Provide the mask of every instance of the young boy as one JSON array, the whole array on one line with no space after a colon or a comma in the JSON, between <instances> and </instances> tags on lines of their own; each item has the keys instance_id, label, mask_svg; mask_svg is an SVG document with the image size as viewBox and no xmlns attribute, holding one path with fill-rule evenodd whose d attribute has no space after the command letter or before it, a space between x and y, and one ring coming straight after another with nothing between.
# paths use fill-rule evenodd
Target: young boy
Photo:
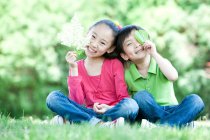
<instances>
[{"instance_id":1,"label":"young boy","mask_svg":"<svg viewBox=\"0 0 210 140\"><path fill-rule=\"evenodd\" d=\"M202 100L198 95L194 94L188 95L179 105L176 98L173 87L173 81L178 80L178 74L176 70L168 60L164 58L157 52L155 44L149 40L149 36L145 30L137 26L133 25L129 25L122 28L118 36L117 41L117 49L121 57L124 61L125 67L125 79L129 88L129 92L137 102L139 106L139 113L137 119L138 120L146 119L151 122L165 125L174 126L184 126L194 120L197 116L204 108L204 104Z\"/></svg>"}]
</instances>

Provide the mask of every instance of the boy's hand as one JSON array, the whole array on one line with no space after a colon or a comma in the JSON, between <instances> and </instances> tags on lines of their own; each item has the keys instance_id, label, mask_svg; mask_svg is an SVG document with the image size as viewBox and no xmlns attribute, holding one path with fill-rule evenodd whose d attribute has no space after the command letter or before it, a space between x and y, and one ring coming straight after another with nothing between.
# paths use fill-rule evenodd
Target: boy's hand
<instances>
[{"instance_id":1,"label":"boy's hand","mask_svg":"<svg viewBox=\"0 0 210 140\"><path fill-rule=\"evenodd\" d=\"M161 71L164 75L169 81L173 81L177 80L178 76L178 72L177 71L170 62L171 61L169 61L161 56L158 52L157 53L156 47L154 43L148 40L148 41L145 42L143 46L145 51L153 57L158 65Z\"/></svg>"},{"instance_id":2,"label":"boy's hand","mask_svg":"<svg viewBox=\"0 0 210 140\"><path fill-rule=\"evenodd\" d=\"M94 103L93 108L93 109L96 113L103 114L104 113L111 108L113 107L105 104Z\"/></svg>"},{"instance_id":3,"label":"boy's hand","mask_svg":"<svg viewBox=\"0 0 210 140\"><path fill-rule=\"evenodd\" d=\"M69 64L71 68L73 68L77 67L76 58L76 53L71 51L69 51L66 55L66 60Z\"/></svg>"},{"instance_id":4,"label":"boy's hand","mask_svg":"<svg viewBox=\"0 0 210 140\"><path fill-rule=\"evenodd\" d=\"M147 40L143 45L145 51L152 56L154 56L157 52L155 44L151 41L149 40Z\"/></svg>"}]
</instances>

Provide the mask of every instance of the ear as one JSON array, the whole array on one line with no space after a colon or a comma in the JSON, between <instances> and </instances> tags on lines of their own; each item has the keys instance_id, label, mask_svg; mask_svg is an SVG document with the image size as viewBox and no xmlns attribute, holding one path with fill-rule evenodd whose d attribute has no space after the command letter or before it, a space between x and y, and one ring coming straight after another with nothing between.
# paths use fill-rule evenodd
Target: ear
<instances>
[{"instance_id":1,"label":"ear","mask_svg":"<svg viewBox=\"0 0 210 140\"><path fill-rule=\"evenodd\" d=\"M120 53L120 55L125 61L129 60L128 56L124 53Z\"/></svg>"},{"instance_id":2,"label":"ear","mask_svg":"<svg viewBox=\"0 0 210 140\"><path fill-rule=\"evenodd\" d=\"M112 53L116 47L117 46L111 46L107 51L107 53Z\"/></svg>"}]
</instances>

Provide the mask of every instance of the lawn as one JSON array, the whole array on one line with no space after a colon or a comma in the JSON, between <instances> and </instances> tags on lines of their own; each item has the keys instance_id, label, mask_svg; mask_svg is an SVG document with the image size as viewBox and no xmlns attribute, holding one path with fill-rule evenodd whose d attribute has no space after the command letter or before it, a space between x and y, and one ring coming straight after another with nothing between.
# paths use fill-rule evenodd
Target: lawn
<instances>
[{"instance_id":1,"label":"lawn","mask_svg":"<svg viewBox=\"0 0 210 140\"><path fill-rule=\"evenodd\" d=\"M122 127L116 128L104 128L89 126L87 124L77 125L76 124L72 125L51 125L46 121L41 120L32 118L33 117L18 119L13 119L8 117L0 116L0 139L3 140L68 140L119 140L135 140L139 139L148 140L204 140L210 139L210 127L185 128L183 129L165 127L147 128L142 128L138 125L126 125Z\"/></svg>"}]
</instances>

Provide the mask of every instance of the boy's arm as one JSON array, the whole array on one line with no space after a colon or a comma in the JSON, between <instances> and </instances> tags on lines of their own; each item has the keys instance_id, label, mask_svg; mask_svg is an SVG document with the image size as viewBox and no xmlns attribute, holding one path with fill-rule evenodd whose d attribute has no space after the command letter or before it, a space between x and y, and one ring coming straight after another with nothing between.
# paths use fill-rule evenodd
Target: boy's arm
<instances>
[{"instance_id":1,"label":"boy's arm","mask_svg":"<svg viewBox=\"0 0 210 140\"><path fill-rule=\"evenodd\" d=\"M146 41L146 44L145 42L144 47L147 51L156 61L161 71L168 80L172 81L176 81L178 78L178 73L177 71L173 66L168 60L164 58L157 52L155 44L150 41Z\"/></svg>"},{"instance_id":2,"label":"boy's arm","mask_svg":"<svg viewBox=\"0 0 210 140\"><path fill-rule=\"evenodd\" d=\"M178 73L177 71L170 62L171 61L169 61L161 56L159 53L155 53L153 56L153 57L156 61L161 71L165 76L168 80L172 81L176 81L178 78Z\"/></svg>"}]
</instances>

